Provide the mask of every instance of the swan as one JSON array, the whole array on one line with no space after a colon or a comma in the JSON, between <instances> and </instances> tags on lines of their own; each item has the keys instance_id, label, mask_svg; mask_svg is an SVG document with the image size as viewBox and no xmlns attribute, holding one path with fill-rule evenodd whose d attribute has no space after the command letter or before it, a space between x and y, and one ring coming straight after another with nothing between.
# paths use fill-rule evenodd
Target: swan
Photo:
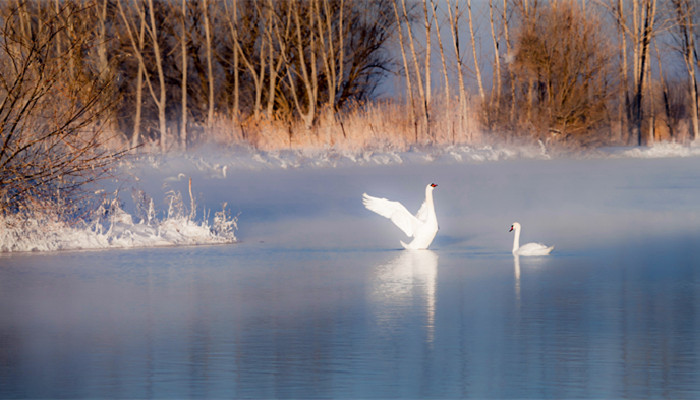
<instances>
[{"instance_id":1,"label":"swan","mask_svg":"<svg viewBox=\"0 0 700 400\"><path fill-rule=\"evenodd\" d=\"M554 246L549 246L539 243L529 243L519 246L519 242L521 229L521 225L517 222L514 222L511 227L509 232L515 231L513 245L512 253L517 256L526 256L547 255L553 250Z\"/></svg>"},{"instance_id":2,"label":"swan","mask_svg":"<svg viewBox=\"0 0 700 400\"><path fill-rule=\"evenodd\" d=\"M425 191L425 200L415 216L412 215L401 203L392 201L385 198L380 198L371 196L363 192L363 204L369 210L389 219L408 236L414 238L409 244L399 241L403 247L410 250L427 249L432 242L438 230L438 224L435 212L433 198L433 191L437 184L431 183L426 186Z\"/></svg>"}]
</instances>

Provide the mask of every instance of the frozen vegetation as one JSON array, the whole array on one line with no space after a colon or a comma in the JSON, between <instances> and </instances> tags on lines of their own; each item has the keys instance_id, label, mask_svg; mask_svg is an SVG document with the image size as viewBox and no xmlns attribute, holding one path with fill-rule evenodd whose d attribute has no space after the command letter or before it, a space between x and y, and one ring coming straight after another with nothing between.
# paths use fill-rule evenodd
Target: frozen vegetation
<instances>
[{"instance_id":1,"label":"frozen vegetation","mask_svg":"<svg viewBox=\"0 0 700 400\"><path fill-rule=\"evenodd\" d=\"M0 248L1 252L67 250L146 247L230 243L235 242L236 217L230 217L225 203L220 211L215 213L211 222L206 217L197 222L195 202L189 214L186 214L180 194L171 192L168 197L169 207L164 216L159 218L152 199L142 191L136 190L133 194L137 217L124 211L118 193L106 198L101 205L86 218L65 219L55 214L37 213L28 216L20 215L0 216Z\"/></svg>"},{"instance_id":2,"label":"frozen vegetation","mask_svg":"<svg viewBox=\"0 0 700 400\"><path fill-rule=\"evenodd\" d=\"M232 200L221 194L221 185L226 186L231 176L255 172L291 170L307 171L332 168L402 165L413 167L432 163L451 164L485 163L527 159L550 160L565 158L595 159L630 158L672 158L700 156L700 147L671 144L662 144L649 148L609 148L574 154L550 154L544 145L526 148L486 147L449 147L398 152L386 151L343 152L293 151L259 152L243 149L228 153L205 149L184 155L147 155L121 161L115 174L121 178L103 183L95 192L103 195L102 202L84 217L67 220L57 215L43 214L1 217L0 251L7 252L146 247L230 243L237 242L237 214L247 210L228 207ZM198 202L209 203L209 208L197 206ZM183 192L189 198L188 205L183 199ZM231 191L248 189L231 187ZM270 189L262 189L261 196Z\"/></svg>"}]
</instances>

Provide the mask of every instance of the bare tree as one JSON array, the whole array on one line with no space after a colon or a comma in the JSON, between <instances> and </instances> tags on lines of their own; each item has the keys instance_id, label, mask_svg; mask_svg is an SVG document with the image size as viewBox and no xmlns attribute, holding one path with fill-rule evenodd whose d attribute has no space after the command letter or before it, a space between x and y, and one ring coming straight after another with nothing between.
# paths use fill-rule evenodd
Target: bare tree
<instances>
[{"instance_id":1,"label":"bare tree","mask_svg":"<svg viewBox=\"0 0 700 400\"><path fill-rule=\"evenodd\" d=\"M635 70L636 72L634 76L635 82L635 90L632 101L632 127L634 130L631 136L637 136L638 140L638 146L642 145L643 106L642 102L644 89L645 76L648 68L648 59L650 55L650 46L654 30L654 24L656 20L656 0L642 0L641 7L637 7L640 11L639 18L634 17L635 25L635 32L638 39L636 45ZM642 24L637 24L640 20ZM638 6L637 2L633 3Z\"/></svg>"},{"instance_id":2,"label":"bare tree","mask_svg":"<svg viewBox=\"0 0 700 400\"><path fill-rule=\"evenodd\" d=\"M102 2L99 6L98 10L99 14L99 29L97 47L99 64L99 71L107 71L109 67L107 48L108 38L107 29L108 7L108 0L102 0Z\"/></svg>"},{"instance_id":3,"label":"bare tree","mask_svg":"<svg viewBox=\"0 0 700 400\"><path fill-rule=\"evenodd\" d=\"M438 41L438 47L440 54L442 69L444 80L445 105L449 105L451 101L450 86L450 82L448 73L447 62L447 58L445 53L441 34L441 30L439 28L439 22L438 24L438 29L436 29L436 34ZM437 5L434 0L430 0L431 7L432 11L432 17L437 20L436 15Z\"/></svg>"},{"instance_id":4,"label":"bare tree","mask_svg":"<svg viewBox=\"0 0 700 400\"><path fill-rule=\"evenodd\" d=\"M496 110L500 110L500 99L502 87L501 72L500 56L499 39L496 33L494 14L494 9L493 0L489 0L489 15L491 32L494 48L494 69L493 73L494 77L494 84L492 90L492 99L494 103L493 106Z\"/></svg>"},{"instance_id":5,"label":"bare tree","mask_svg":"<svg viewBox=\"0 0 700 400\"><path fill-rule=\"evenodd\" d=\"M234 1L230 10L228 7L228 3L226 0L224 4L226 11L226 19L234 49L234 53L243 63L251 77L254 87L254 102L252 108L253 119L259 122L261 114L262 108L263 85L265 80L267 67L264 51L267 41L261 41L260 46L257 53L244 50L242 45L243 41L241 33L248 31L254 34L258 31L267 29L267 25L264 21L264 15L260 11L260 7L252 7L250 11L251 14L247 20L243 20L238 15L238 2ZM256 41L254 36L251 41ZM251 50L246 46L246 50Z\"/></svg>"},{"instance_id":6,"label":"bare tree","mask_svg":"<svg viewBox=\"0 0 700 400\"><path fill-rule=\"evenodd\" d=\"M208 0L203 0L202 4L204 20L204 26L206 42L207 77L208 85L208 104L207 123L207 127L210 131L213 127L214 111L215 107L214 100L214 92L215 78L213 70L212 30L209 13L209 4Z\"/></svg>"},{"instance_id":7,"label":"bare tree","mask_svg":"<svg viewBox=\"0 0 700 400\"><path fill-rule=\"evenodd\" d=\"M63 6L56 10L46 7L40 11L43 15L39 24L38 19L22 22L24 9L7 4L0 8L2 25L0 48L0 137L0 212L7 213L25 212L58 204L69 209L82 193L85 185L105 175L110 165L122 154L108 151L100 145L105 136L100 128L110 105L105 96L109 94L109 79L97 79L79 85L70 79L69 59L90 40L88 36L68 36L59 49L57 45L58 37L67 29L65 17L86 18L85 9Z\"/></svg>"},{"instance_id":8,"label":"bare tree","mask_svg":"<svg viewBox=\"0 0 700 400\"><path fill-rule=\"evenodd\" d=\"M287 62L287 75L296 110L307 129L311 128L316 117L316 112L319 89L319 79L317 64L317 40L314 27L315 21L313 10L310 6L305 9L305 22L301 17L299 0L295 0L295 4L290 5L293 14L294 30L292 50L294 50L295 63ZM311 32L307 38L303 38L302 31L306 23ZM303 91L298 91L296 87L301 87ZM301 84L297 86L297 80L300 80ZM302 104L305 98L307 104ZM303 99L299 94L304 93Z\"/></svg>"},{"instance_id":9,"label":"bare tree","mask_svg":"<svg viewBox=\"0 0 700 400\"><path fill-rule=\"evenodd\" d=\"M467 0L468 22L472 52L473 59L474 63L474 68L478 89L479 96L481 100L482 104L485 104L485 96L479 63L477 55L476 47L476 43L474 33L472 13L471 0Z\"/></svg>"},{"instance_id":10,"label":"bare tree","mask_svg":"<svg viewBox=\"0 0 700 400\"><path fill-rule=\"evenodd\" d=\"M533 127L539 137L550 137L565 141L574 137L584 142L589 139L585 134L590 134L605 120L607 103L613 87L609 81L612 54L597 19L590 11L584 15L573 1L548 4L537 11L538 18L528 18L529 24L523 25L517 37L517 50L514 62L514 71L518 94L512 101L519 105L531 106L531 115L525 115L523 122Z\"/></svg>"},{"instance_id":11,"label":"bare tree","mask_svg":"<svg viewBox=\"0 0 700 400\"><path fill-rule=\"evenodd\" d=\"M447 5L450 29L452 36L453 50L454 50L457 67L458 88L459 102L459 119L460 123L459 128L459 132L464 133L466 128L467 99L463 73L464 69L459 41L459 20L460 14L458 6L460 1L456 1L453 10L450 0L447 0ZM456 142L455 138L453 138L453 142Z\"/></svg>"},{"instance_id":12,"label":"bare tree","mask_svg":"<svg viewBox=\"0 0 700 400\"><path fill-rule=\"evenodd\" d=\"M428 13L427 0L423 0L422 5L424 21L425 37L426 44L425 51L424 67L425 83L425 101L429 108L432 101L432 84L431 80L432 70L432 59L431 55L432 45L431 41L432 37L432 16Z\"/></svg>"},{"instance_id":13,"label":"bare tree","mask_svg":"<svg viewBox=\"0 0 700 400\"><path fill-rule=\"evenodd\" d=\"M406 25L408 42L417 85L424 129L430 139L430 129L429 125L430 119L428 104L426 94L426 90L423 85L423 81L421 72L418 61L418 54L414 42L415 42L412 27L412 20L409 15L409 11L406 4L406 0L401 0L402 4L403 21Z\"/></svg>"},{"instance_id":14,"label":"bare tree","mask_svg":"<svg viewBox=\"0 0 700 400\"><path fill-rule=\"evenodd\" d=\"M698 117L699 110L698 107L698 87L696 73L696 68L700 68L700 64L698 61L698 51L695 39L697 32L695 28L696 21L695 20L700 12L700 7L697 3L690 0L671 0L673 8L675 20L674 27L672 33L676 40L678 51L682 54L688 76L688 81L687 81L690 116L689 136L693 140L697 140L700 136Z\"/></svg>"},{"instance_id":15,"label":"bare tree","mask_svg":"<svg viewBox=\"0 0 700 400\"><path fill-rule=\"evenodd\" d=\"M157 71L159 84L159 96L155 94L151 79L147 79L149 90L158 109L158 114L160 138L160 147L162 152L167 151L167 120L166 122L167 95L165 83L165 77L161 50L159 42L159 33L158 24L156 24L154 0L148 0L149 18L149 23L145 24L153 47L153 51L155 58L155 66Z\"/></svg>"},{"instance_id":16,"label":"bare tree","mask_svg":"<svg viewBox=\"0 0 700 400\"><path fill-rule=\"evenodd\" d=\"M182 0L181 7L181 38L180 36L182 73L181 74L181 110L180 137L180 146L183 150L187 150L187 118L188 108L187 104L188 72L187 41L188 36L187 31L187 0Z\"/></svg>"},{"instance_id":17,"label":"bare tree","mask_svg":"<svg viewBox=\"0 0 700 400\"><path fill-rule=\"evenodd\" d=\"M143 59L143 54L145 41L146 19L142 16L145 16L145 11L141 11L137 12L139 24L138 36L135 32L135 27L129 15L122 5L121 0L118 0L117 3L119 11L127 31L128 37L132 46L132 54L138 61L138 71L136 75L135 97L135 105L132 136L132 147L138 147L141 127L142 103L143 77L146 72L145 63Z\"/></svg>"},{"instance_id":18,"label":"bare tree","mask_svg":"<svg viewBox=\"0 0 700 400\"><path fill-rule=\"evenodd\" d=\"M266 115L271 119L274 119L275 105L280 99L277 95L278 79L283 66L286 60L286 56L290 41L292 24L292 12L293 6L288 6L279 16L276 11L275 6L275 2L268 0L268 27L266 31L266 38L268 42L268 66L269 70L268 77L268 98ZM287 117L290 113L287 109L285 113ZM309 14L311 22L312 20L312 14Z\"/></svg>"},{"instance_id":19,"label":"bare tree","mask_svg":"<svg viewBox=\"0 0 700 400\"><path fill-rule=\"evenodd\" d=\"M406 54L403 33L402 29L403 25L400 18L398 10L397 0L393 0L393 8L398 30L399 44L401 52L406 83L406 89L408 97L409 109L411 121L414 127L415 138L415 142L418 143L418 131L416 125L415 106L412 87L412 82Z\"/></svg>"},{"instance_id":20,"label":"bare tree","mask_svg":"<svg viewBox=\"0 0 700 400\"><path fill-rule=\"evenodd\" d=\"M504 41L506 45L507 68L511 84L510 87L510 98L514 99L516 95L515 78L512 66L512 62L514 58L514 54L509 33L508 2L508 0L503 0L503 4L502 17L504 33ZM511 100L510 104L509 119L510 123L513 123L515 119L515 102Z\"/></svg>"},{"instance_id":21,"label":"bare tree","mask_svg":"<svg viewBox=\"0 0 700 400\"><path fill-rule=\"evenodd\" d=\"M604 1L599 1L614 17L619 29L624 35L621 41L621 47L623 63L623 85L626 81L628 70L624 66L627 62L626 38L630 39L632 50L632 87L628 89L629 100L627 100L629 114L628 136L638 145L643 145L644 95L646 85L650 84L647 79L650 62L650 47L653 37L660 31L665 28L665 21L657 22L657 0L631 0L631 10L625 7L625 0L614 0Z\"/></svg>"},{"instance_id":22,"label":"bare tree","mask_svg":"<svg viewBox=\"0 0 700 400\"><path fill-rule=\"evenodd\" d=\"M128 36L134 50L134 54L137 58L141 69L146 79L146 83L152 98L156 105L158 110L158 115L160 139L160 148L163 153L167 150L166 142L167 138L166 105L167 96L161 49L159 43L159 30L156 22L154 5L153 0L149 0L142 7L136 4L136 11L140 25L140 32L144 29L151 41L157 74L159 82L159 94L156 94L149 70L147 67L142 49L141 32L139 35L139 45L137 42L133 23L124 8L121 0L117 0L118 7L124 23L127 30Z\"/></svg>"},{"instance_id":23,"label":"bare tree","mask_svg":"<svg viewBox=\"0 0 700 400\"><path fill-rule=\"evenodd\" d=\"M345 34L343 30L343 18L344 0L340 1L336 20L329 0L317 0L313 3L316 9L314 12L317 18L317 24L319 43L320 56L324 69L324 73L327 83L328 97L326 107L331 113L335 114L336 108L336 98L343 72L342 67L344 60L343 38Z\"/></svg>"}]
</instances>

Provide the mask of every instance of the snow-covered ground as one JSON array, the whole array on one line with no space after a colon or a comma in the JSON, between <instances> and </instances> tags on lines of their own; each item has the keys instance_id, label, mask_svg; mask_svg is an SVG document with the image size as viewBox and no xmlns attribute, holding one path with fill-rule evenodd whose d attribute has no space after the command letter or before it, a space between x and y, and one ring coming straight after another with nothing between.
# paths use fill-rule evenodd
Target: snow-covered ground
<instances>
[{"instance_id":1,"label":"snow-covered ground","mask_svg":"<svg viewBox=\"0 0 700 400\"><path fill-rule=\"evenodd\" d=\"M301 240L315 230L332 235L339 224L357 228L357 200L350 193L374 190L377 195L391 195L380 191L387 188L399 197L415 187L422 188L428 179L448 182L460 179L483 180L475 185L497 196L511 196L516 202L536 187L547 186L547 177L543 172L560 169L562 161L574 159L584 163L571 170L578 175L587 170L585 165L597 166L597 160L638 159L680 159L700 156L700 147L667 143L648 148L609 148L574 154L553 154L543 145L517 148L493 147L451 147L435 149L417 149L406 152L370 151L355 153L304 151L256 152L247 149L225 152L214 149L203 149L184 155L151 155L125 160L119 165L115 175L122 178L103 183L95 191L109 194L102 205L86 220L68 225L45 216L20 220L7 217L0 221L0 252L144 247L237 242L237 215L241 213L242 240ZM552 215L581 214L582 204L559 193L567 179L553 177L551 193L542 194L542 204L531 204L520 212L523 217L543 205L553 208ZM597 200L617 189L618 181L606 179L605 171L589 184L584 176L572 176L570 191L588 188L597 195L581 193ZM499 213L487 203L508 207L507 202L485 196L482 214L466 215L475 227L486 230L491 221L484 216ZM515 183L503 178L503 174L512 174L514 170L497 166L523 160L537 160L537 166L519 165L516 169L523 174ZM317 220L313 228L304 227L305 218L330 210L339 221ZM442 243L463 234L443 222ZM453 193L471 204L483 193ZM611 165L616 171L618 180L624 180L627 166ZM468 176L477 166L497 164L480 174ZM635 210L622 207L621 211L649 214L646 209ZM559 203L548 203L552 197L562 197ZM654 223L655 215L649 215L647 223ZM457 197L452 207L462 207ZM502 185L517 185L510 190ZM551 226L549 219L541 225ZM629 172L639 169L637 163ZM661 170L658 179L665 179ZM328 189L339 184L338 190ZM623 204L630 199L619 199ZM650 166L651 172L659 166ZM638 181L643 175L631 179Z\"/></svg>"},{"instance_id":2,"label":"snow-covered ground","mask_svg":"<svg viewBox=\"0 0 700 400\"><path fill-rule=\"evenodd\" d=\"M235 242L236 219L229 216L224 208L215 214L212 224L206 218L198 222L188 216L170 209L164 219L158 219L153 214L151 218L134 221L134 217L121 208L118 199L114 198L93 212L93 219L86 221L81 220L69 223L44 215L32 216L28 218L8 217L0 217L0 251L5 252L121 248L230 243Z\"/></svg>"}]
</instances>

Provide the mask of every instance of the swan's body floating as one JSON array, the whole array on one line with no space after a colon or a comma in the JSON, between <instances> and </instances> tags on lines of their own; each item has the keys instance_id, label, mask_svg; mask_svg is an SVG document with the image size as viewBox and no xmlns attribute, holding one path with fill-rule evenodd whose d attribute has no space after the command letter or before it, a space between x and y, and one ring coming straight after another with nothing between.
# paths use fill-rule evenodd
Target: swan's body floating
<instances>
[{"instance_id":1,"label":"swan's body floating","mask_svg":"<svg viewBox=\"0 0 700 400\"><path fill-rule=\"evenodd\" d=\"M521 225L517 222L514 222L511 227L509 231L515 231L514 238L512 253L515 255L526 256L547 255L553 250L554 246L547 246L543 244L539 243L529 243L519 246L519 242L521 229Z\"/></svg>"},{"instance_id":2,"label":"swan's body floating","mask_svg":"<svg viewBox=\"0 0 700 400\"><path fill-rule=\"evenodd\" d=\"M374 197L363 193L363 203L366 208L380 215L389 219L397 226L408 236L414 238L411 242L407 244L401 241L402 246L406 249L427 249L432 242L438 230L438 223L436 217L432 193L437 184L432 183L426 186L425 191L425 200L415 216L411 214L402 204L383 198Z\"/></svg>"}]
</instances>

